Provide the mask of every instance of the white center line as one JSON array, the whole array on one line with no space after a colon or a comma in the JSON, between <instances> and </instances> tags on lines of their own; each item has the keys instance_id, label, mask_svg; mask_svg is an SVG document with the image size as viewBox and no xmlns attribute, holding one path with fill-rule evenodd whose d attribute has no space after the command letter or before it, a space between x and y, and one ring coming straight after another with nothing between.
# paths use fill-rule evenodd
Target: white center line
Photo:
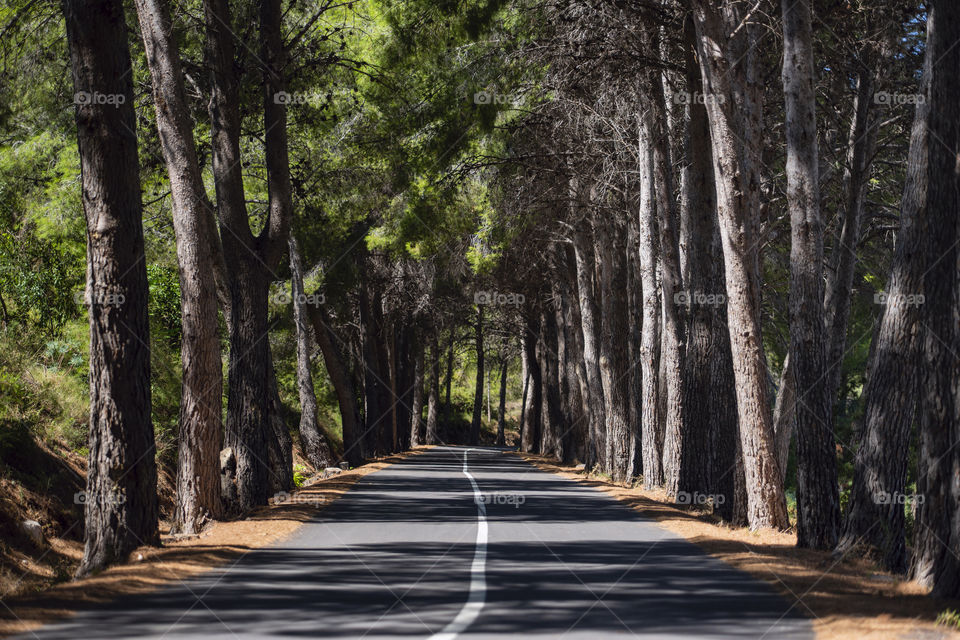
<instances>
[{"instance_id":1,"label":"white center line","mask_svg":"<svg viewBox=\"0 0 960 640\"><path fill-rule=\"evenodd\" d=\"M462 472L469 480L473 489L475 502L477 506L477 533L474 557L470 572L471 576L469 595L466 602L458 614L443 630L430 636L429 640L454 640L472 624L478 617L485 603L486 591L485 568L488 531L485 505L477 483L468 470L468 454L472 450L468 449L464 454Z\"/></svg>"}]
</instances>

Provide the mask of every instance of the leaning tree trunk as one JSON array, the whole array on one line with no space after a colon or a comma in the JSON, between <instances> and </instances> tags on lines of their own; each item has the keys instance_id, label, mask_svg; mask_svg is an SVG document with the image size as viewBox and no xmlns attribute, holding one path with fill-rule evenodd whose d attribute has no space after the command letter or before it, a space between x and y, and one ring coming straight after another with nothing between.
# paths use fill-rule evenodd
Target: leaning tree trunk
<instances>
[{"instance_id":1,"label":"leaning tree trunk","mask_svg":"<svg viewBox=\"0 0 960 640\"><path fill-rule=\"evenodd\" d=\"M755 75L755 27L744 20L742 3L726 3L719 8L706 0L692 0L698 36L698 50L706 94L711 97L706 103L713 147L714 171L717 183L717 203L724 257L728 303L727 310L735 377L750 526L785 529L789 524L782 482L774 451L771 410L768 401L767 369L761 333L759 282L759 167L762 124L760 82Z\"/></svg>"},{"instance_id":2,"label":"leaning tree trunk","mask_svg":"<svg viewBox=\"0 0 960 640\"><path fill-rule=\"evenodd\" d=\"M831 398L825 382L827 374L825 325L823 309L823 228L821 223L814 73L812 15L809 0L782 0L784 31L784 49L783 77L786 111L787 163L786 168L788 207L791 219L790 354L796 377L796 387L803 395L796 408L798 468L797 489L797 546L818 549L832 549L837 541L840 516L839 496Z\"/></svg>"},{"instance_id":3,"label":"leaning tree trunk","mask_svg":"<svg viewBox=\"0 0 960 640\"><path fill-rule=\"evenodd\" d=\"M478 444L480 440L483 402L484 368L483 318L483 306L477 306L477 318L475 328L476 370L475 391L470 436L470 444Z\"/></svg>"},{"instance_id":4,"label":"leaning tree trunk","mask_svg":"<svg viewBox=\"0 0 960 640\"><path fill-rule=\"evenodd\" d=\"M923 278L924 296L922 340L918 490L924 501L918 505L913 566L913 577L923 585L931 587L933 596L948 598L960 597L960 386L960 248L960 86L957 82L960 66L960 5L949 0L934 0L929 13L927 55L934 63L926 68L930 71L928 169L929 180L926 193L924 251L928 261Z\"/></svg>"},{"instance_id":5,"label":"leaning tree trunk","mask_svg":"<svg viewBox=\"0 0 960 640\"><path fill-rule=\"evenodd\" d=\"M108 0L93 1L65 0L63 6L75 94L75 115L80 162L83 205L87 223L87 272L86 295L90 332L90 411L88 471L85 498L84 553L77 576L88 575L122 559L139 545L159 545L157 483L154 437L151 413L148 289L144 252L138 157L131 68L122 3ZM89 96L111 96L113 104L103 104Z\"/></svg>"},{"instance_id":6,"label":"leaning tree trunk","mask_svg":"<svg viewBox=\"0 0 960 640\"><path fill-rule=\"evenodd\" d=\"M297 350L297 382L301 411L299 426L301 444L304 454L315 468L322 469L330 465L333 459L328 442L319 425L319 416L316 395L313 382L311 357L313 349L313 342L309 314L306 309L307 299L304 290L302 260L296 239L291 233L288 241L290 257L291 283Z\"/></svg>"},{"instance_id":7,"label":"leaning tree trunk","mask_svg":"<svg viewBox=\"0 0 960 640\"><path fill-rule=\"evenodd\" d=\"M148 64L151 74L158 132L171 186L181 299L182 340L181 344L182 380L178 437L179 441L175 507L171 527L171 533L195 534L208 518L216 519L222 516L219 456L223 441L222 426L222 371L217 310L216 264L211 248L219 243L214 224L214 213L205 191L195 147L189 109L184 90L179 49L173 36L168 6L164 0L137 0L137 8Z\"/></svg>"},{"instance_id":8,"label":"leaning tree trunk","mask_svg":"<svg viewBox=\"0 0 960 640\"><path fill-rule=\"evenodd\" d=\"M864 411L854 463L854 477L847 514L837 552L845 553L856 547L879 551L884 567L896 572L904 572L907 567L904 505L891 498L905 495L911 431L917 408L919 371L917 367L920 308L917 304L907 304L910 295L922 290L925 265L920 225L927 190L927 125L929 109L929 69L925 69L922 83L925 100L917 104L907 160L907 174L901 201L900 227L886 290L887 300L872 344L864 391Z\"/></svg>"},{"instance_id":9,"label":"leaning tree trunk","mask_svg":"<svg viewBox=\"0 0 960 640\"><path fill-rule=\"evenodd\" d=\"M358 440L359 434L360 417L358 413L358 397L353 377L346 363L346 357L338 345L340 341L332 329L330 317L321 306L309 306L307 310L314 329L313 333L322 354L327 372L336 395L341 416L342 438L344 450L343 457L353 466L360 464L363 460L361 444Z\"/></svg>"},{"instance_id":10,"label":"leaning tree trunk","mask_svg":"<svg viewBox=\"0 0 960 640\"><path fill-rule=\"evenodd\" d=\"M843 225L832 256L833 268L827 273L824 296L825 322L828 342L826 387L831 403L835 402L841 373L857 255L856 250L859 243L861 222L864 206L864 192L874 151L877 132L871 108L874 103L874 71L863 66L859 71L853 116L848 138L847 163L843 179L844 199ZM784 361L773 414L777 459L782 478L786 478L790 444L794 433L796 420L796 379L789 354Z\"/></svg>"}]
</instances>

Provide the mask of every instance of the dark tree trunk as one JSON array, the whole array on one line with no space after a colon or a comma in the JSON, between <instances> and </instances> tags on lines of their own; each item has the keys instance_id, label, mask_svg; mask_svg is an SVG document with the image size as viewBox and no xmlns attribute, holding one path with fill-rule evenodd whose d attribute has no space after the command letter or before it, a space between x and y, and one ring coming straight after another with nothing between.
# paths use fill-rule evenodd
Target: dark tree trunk
<instances>
[{"instance_id":1,"label":"dark tree trunk","mask_svg":"<svg viewBox=\"0 0 960 640\"><path fill-rule=\"evenodd\" d=\"M455 331L451 326L447 354L447 360L445 384L444 425L449 428L452 423L452 382L454 366Z\"/></svg>"},{"instance_id":2,"label":"dark tree trunk","mask_svg":"<svg viewBox=\"0 0 960 640\"><path fill-rule=\"evenodd\" d=\"M436 331L433 335L430 348L428 408L428 414L426 426L426 445L434 445L439 441L438 435L439 402L440 386L440 349L438 336Z\"/></svg>"},{"instance_id":3,"label":"dark tree trunk","mask_svg":"<svg viewBox=\"0 0 960 640\"><path fill-rule=\"evenodd\" d=\"M711 150L706 109L699 101L689 100L685 106L687 127L684 143L685 162L681 174L681 246L685 246L684 299L687 306L684 399L684 435L678 482L678 492L714 494L715 511L726 516L733 499L732 487L727 479L733 480L734 459L730 442L736 442L736 418L734 413L732 424L720 421L712 402L716 393L732 376L732 368L720 375L714 370L715 362L722 359L729 365L729 342L725 345L727 357L723 358L718 334L726 332L722 316L723 290L717 266L721 261L716 220L715 187L710 159ZM694 55L695 35L692 19L688 16L684 24L686 85L689 96L703 93L699 68ZM720 474L714 483L715 465ZM728 401L736 407L731 395Z\"/></svg>"},{"instance_id":4,"label":"dark tree trunk","mask_svg":"<svg viewBox=\"0 0 960 640\"><path fill-rule=\"evenodd\" d=\"M927 186L927 127L930 97L928 88L930 69L925 68L922 83L925 100L917 105L913 124L907 161L907 173L900 209L900 227L886 290L888 303L884 305L879 326L873 339L864 388L864 410L854 462L854 477L847 514L837 552L845 553L858 546L878 551L883 565L892 571L904 572L907 567L904 506L897 497L905 496L911 431L920 396L918 362L920 307L916 304L897 303L922 290L925 264L921 225ZM933 62L927 55L927 67Z\"/></svg>"},{"instance_id":5,"label":"dark tree trunk","mask_svg":"<svg viewBox=\"0 0 960 640\"><path fill-rule=\"evenodd\" d=\"M600 259L601 275L599 284L603 324L600 343L600 370L603 387L607 434L607 451L605 468L609 470L612 480L617 483L624 483L629 480L631 456L630 452L631 440L628 401L629 386L628 371L628 347L629 331L626 305L623 293L626 287L626 244L623 232L613 219L607 224L598 226L595 230L595 250Z\"/></svg>"},{"instance_id":6,"label":"dark tree trunk","mask_svg":"<svg viewBox=\"0 0 960 640\"><path fill-rule=\"evenodd\" d=\"M360 437L360 417L358 411L358 397L353 377L347 365L345 356L338 346L341 342L334 332L329 316L322 307L312 305L307 308L314 331L314 336L322 354L327 372L336 395L341 416L342 435L344 451L343 458L356 467L363 459Z\"/></svg>"},{"instance_id":7,"label":"dark tree trunk","mask_svg":"<svg viewBox=\"0 0 960 640\"><path fill-rule=\"evenodd\" d=\"M226 444L234 449L237 461L238 508L246 510L266 503L275 475L266 452L281 453L273 415L275 405L270 388L272 369L269 352L267 313L268 270L278 262L286 245L291 205L286 146L285 106L275 102L273 96L282 86L279 73L283 66L279 27L279 2L270 0L261 4L262 57L267 63L264 73L265 90L264 101L265 148L270 206L268 220L259 236L252 234L247 214L240 155L240 91L234 57L234 37L229 6L226 0L205 0L207 55L212 69L210 109L213 167L224 257L230 292L230 355L226 436Z\"/></svg>"},{"instance_id":8,"label":"dark tree trunk","mask_svg":"<svg viewBox=\"0 0 960 640\"><path fill-rule=\"evenodd\" d=\"M223 442L222 423L222 367L218 329L216 268L213 248L219 243L215 228L213 208L207 197L197 158L189 110L184 91L179 50L172 31L168 7L163 0L137 0L137 10L152 80L158 131L170 181L178 261L182 315L182 381L178 437L179 441L175 507L171 527L173 533L193 534L198 532L206 520L222 517L219 457Z\"/></svg>"},{"instance_id":9,"label":"dark tree trunk","mask_svg":"<svg viewBox=\"0 0 960 640\"><path fill-rule=\"evenodd\" d=\"M483 307L478 305L475 329L476 367L475 389L470 436L470 444L478 445L480 438L483 403L484 381L484 354L483 331Z\"/></svg>"},{"instance_id":10,"label":"dark tree trunk","mask_svg":"<svg viewBox=\"0 0 960 640\"><path fill-rule=\"evenodd\" d=\"M960 249L960 85L957 81L960 67L960 4L947 0L934 0L930 7L926 56L934 62L926 67L930 71L928 169L929 180L926 192L924 247L928 262L923 278L924 294L922 342L918 490L924 497L917 511L913 577L923 585L931 587L933 596L947 598L960 597L960 386Z\"/></svg>"},{"instance_id":11,"label":"dark tree trunk","mask_svg":"<svg viewBox=\"0 0 960 640\"><path fill-rule=\"evenodd\" d=\"M313 381L311 356L313 351L313 340L306 296L304 290L302 260L296 240L291 233L289 244L292 292L297 351L297 381L301 412L299 427L301 444L304 454L315 468L320 469L330 466L333 461L329 445L320 427L317 402Z\"/></svg>"},{"instance_id":12,"label":"dark tree trunk","mask_svg":"<svg viewBox=\"0 0 960 640\"><path fill-rule=\"evenodd\" d=\"M787 201L791 219L790 354L794 366L796 388L804 393L802 401L795 403L796 410L798 467L797 490L797 546L818 549L832 549L837 541L840 515L832 404L826 384L826 331L823 309L823 229L820 214L820 202L813 49L812 14L809 0L782 0L785 51L782 75L786 108L787 166Z\"/></svg>"},{"instance_id":13,"label":"dark tree trunk","mask_svg":"<svg viewBox=\"0 0 960 640\"><path fill-rule=\"evenodd\" d=\"M521 443L521 450L528 453L536 452L540 447L542 398L541 370L539 365L537 343L540 329L539 322L539 312L535 309L528 309L525 324L523 344L530 379L526 405L522 418Z\"/></svg>"},{"instance_id":14,"label":"dark tree trunk","mask_svg":"<svg viewBox=\"0 0 960 640\"><path fill-rule=\"evenodd\" d=\"M139 545L159 545L157 485L154 438L151 416L149 325L147 307L148 289L144 252L138 157L131 66L122 4L118 2L64 0L63 7L75 95L75 115L81 170L82 199L87 223L87 273L86 294L90 331L90 411L88 471L85 498L85 549L77 576L88 575L122 559ZM94 95L113 96L115 104L99 104L97 100L82 99Z\"/></svg>"},{"instance_id":15,"label":"dark tree trunk","mask_svg":"<svg viewBox=\"0 0 960 640\"><path fill-rule=\"evenodd\" d=\"M735 377L741 441L748 501L748 515L751 528L770 527L785 529L788 525L786 502L774 448L771 408L768 403L767 369L761 333L760 312L758 227L760 146L762 142L761 86L755 74L755 28L748 20L745 24L742 4L726 3L721 8L705 0L692 0L698 39L698 51L706 94L718 98L706 101L713 148L714 172L717 182L717 202L726 276L727 310Z\"/></svg>"},{"instance_id":16,"label":"dark tree trunk","mask_svg":"<svg viewBox=\"0 0 960 640\"><path fill-rule=\"evenodd\" d=\"M557 296L551 294L551 299L541 308L541 346L539 350L541 377L542 427L539 451L541 455L562 459L563 453L561 439L563 427L563 415L561 409L558 350L559 342L559 333L556 314Z\"/></svg>"},{"instance_id":17,"label":"dark tree trunk","mask_svg":"<svg viewBox=\"0 0 960 640\"><path fill-rule=\"evenodd\" d=\"M501 360L500 382L499 395L497 436L496 442L497 446L505 446L506 408L506 403L509 359L505 353L501 353Z\"/></svg>"},{"instance_id":18,"label":"dark tree trunk","mask_svg":"<svg viewBox=\"0 0 960 640\"><path fill-rule=\"evenodd\" d=\"M424 398L425 352L422 342L418 341L415 348L414 359L413 389L411 411L410 446L415 447L425 444L425 437L423 417Z\"/></svg>"}]
</instances>

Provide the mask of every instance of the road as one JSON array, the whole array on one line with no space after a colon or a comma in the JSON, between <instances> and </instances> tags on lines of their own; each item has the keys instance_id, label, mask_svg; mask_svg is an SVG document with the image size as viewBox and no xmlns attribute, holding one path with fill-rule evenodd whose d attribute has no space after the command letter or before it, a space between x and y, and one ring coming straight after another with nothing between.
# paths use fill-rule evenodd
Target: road
<instances>
[{"instance_id":1,"label":"road","mask_svg":"<svg viewBox=\"0 0 960 640\"><path fill-rule=\"evenodd\" d=\"M421 638L435 640L506 638L534 636L580 640L610 638L768 638L772 640L813 638L811 623L766 584L732 568L596 490L535 468L514 454L493 449L442 447L417 455L368 476L280 544L249 553L234 564L147 594L134 596L89 610L20 638L38 640L141 638L228 640L240 638Z\"/></svg>"}]
</instances>

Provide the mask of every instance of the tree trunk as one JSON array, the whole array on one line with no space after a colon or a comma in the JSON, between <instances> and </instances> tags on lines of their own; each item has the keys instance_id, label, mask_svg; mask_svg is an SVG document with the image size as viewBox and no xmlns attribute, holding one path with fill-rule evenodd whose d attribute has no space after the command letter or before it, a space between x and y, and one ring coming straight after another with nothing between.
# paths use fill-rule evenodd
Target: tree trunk
<instances>
[{"instance_id":1,"label":"tree trunk","mask_svg":"<svg viewBox=\"0 0 960 640\"><path fill-rule=\"evenodd\" d=\"M788 207L791 219L790 353L796 376L796 388L804 394L796 406L798 466L797 493L797 546L831 550L837 542L840 515L832 405L825 379L827 374L825 325L823 307L823 233L820 212L820 202L812 24L812 14L809 0L782 0L785 51L782 75L786 107L787 164L786 169Z\"/></svg>"},{"instance_id":2,"label":"tree trunk","mask_svg":"<svg viewBox=\"0 0 960 640\"><path fill-rule=\"evenodd\" d=\"M928 86L932 62L928 54L921 88L926 100L917 104L907 160L907 174L901 201L900 227L885 295L887 300L871 348L863 394L864 410L854 462L854 476L847 515L837 553L845 553L858 546L878 551L883 565L894 572L906 571L905 513L899 497L905 496L911 431L920 394L917 361L919 355L920 307L916 304L907 304L908 297L922 290L925 265L921 226L927 186L927 127L930 99Z\"/></svg>"},{"instance_id":3,"label":"tree trunk","mask_svg":"<svg viewBox=\"0 0 960 640\"><path fill-rule=\"evenodd\" d=\"M657 283L657 265L658 259L657 224L654 198L655 194L653 160L649 142L645 139L639 144L640 206L637 228L640 264L640 282L642 290L642 327L640 353L641 383L640 411L641 447L644 486L648 489L661 486L664 482L663 467L663 428L658 409L658 401L660 394L659 373L661 356L660 352L661 338L661 315L659 291Z\"/></svg>"},{"instance_id":4,"label":"tree trunk","mask_svg":"<svg viewBox=\"0 0 960 640\"><path fill-rule=\"evenodd\" d=\"M447 353L447 362L445 384L444 424L448 429L452 423L452 383L454 364L454 360L455 332L453 327L451 327Z\"/></svg>"},{"instance_id":5,"label":"tree trunk","mask_svg":"<svg viewBox=\"0 0 960 640\"><path fill-rule=\"evenodd\" d=\"M480 441L483 401L484 367L483 321L483 307L478 305L475 330L476 364L475 392L470 435L470 444L476 445Z\"/></svg>"},{"instance_id":6,"label":"tree trunk","mask_svg":"<svg viewBox=\"0 0 960 640\"><path fill-rule=\"evenodd\" d=\"M628 318L623 292L626 286L626 245L623 232L613 219L595 228L595 250L600 259L601 275L599 284L603 324L600 343L600 372L603 386L607 436L607 451L605 468L609 470L613 482L624 483L629 480L631 435L629 431L629 411L627 405L629 389L627 353L627 342L629 338Z\"/></svg>"},{"instance_id":7,"label":"tree trunk","mask_svg":"<svg viewBox=\"0 0 960 640\"><path fill-rule=\"evenodd\" d=\"M730 449L729 442L735 435L736 423L720 422L712 404L715 388L725 386L724 381L732 377L732 369L715 377L714 362L723 358L718 334L725 329L720 313L723 300L722 282L718 282L720 255L716 221L715 186L710 158L711 150L706 109L699 101L688 100L685 107L687 128L684 143L685 162L681 174L681 246L685 247L684 286L683 297L686 309L686 341L683 398L684 434L677 488L678 492L709 494L714 490L713 459L722 460L732 466L734 457L719 454ZM698 65L694 56L695 36L692 19L688 16L684 23L686 86L688 95L702 95L703 90ZM714 501L715 511L725 514L725 506L732 504L732 492L717 491ZM729 466L718 471L733 479ZM712 437L715 429L718 437Z\"/></svg>"},{"instance_id":8,"label":"tree trunk","mask_svg":"<svg viewBox=\"0 0 960 640\"><path fill-rule=\"evenodd\" d=\"M774 452L772 420L767 391L767 370L761 334L760 314L758 224L760 179L758 166L762 141L761 86L755 75L755 27L744 20L741 4L727 3L719 8L706 0L692 0L698 36L698 50L707 98L706 103L713 147L714 172L717 182L717 203L726 275L727 305L748 504L749 523L752 528L769 527L784 529L789 525L782 483Z\"/></svg>"},{"instance_id":9,"label":"tree trunk","mask_svg":"<svg viewBox=\"0 0 960 640\"><path fill-rule=\"evenodd\" d=\"M913 576L921 585L932 587L932 595L943 598L960 597L960 387L960 348L960 170L960 85L956 82L960 69L960 4L946 0L933 0L929 12L927 51L930 85L927 157L929 182L926 191L924 251L928 261L923 278L922 340L918 490L924 499L917 510Z\"/></svg>"},{"instance_id":10,"label":"tree trunk","mask_svg":"<svg viewBox=\"0 0 960 640\"><path fill-rule=\"evenodd\" d=\"M583 361L588 389L587 400L590 423L585 465L589 469L604 464L606 445L606 427L604 397L599 361L599 311L597 303L593 269L594 259L588 219L584 219L576 226L574 237L577 289L581 322L581 336L583 348Z\"/></svg>"},{"instance_id":11,"label":"tree trunk","mask_svg":"<svg viewBox=\"0 0 960 640\"><path fill-rule=\"evenodd\" d=\"M307 309L314 330L313 334L321 351L327 372L336 395L341 416L342 437L344 450L343 457L353 466L359 465L363 459L359 433L360 417L358 413L358 397L352 375L346 364L345 356L337 345L340 341L334 332L329 316L321 306L311 305Z\"/></svg>"},{"instance_id":12,"label":"tree trunk","mask_svg":"<svg viewBox=\"0 0 960 640\"><path fill-rule=\"evenodd\" d=\"M501 353L501 360L500 382L499 393L498 418L498 422L496 446L505 446L506 407L506 403L509 359L505 353Z\"/></svg>"},{"instance_id":13,"label":"tree trunk","mask_svg":"<svg viewBox=\"0 0 960 640\"><path fill-rule=\"evenodd\" d=\"M425 443L425 437L423 417L424 395L424 383L425 351L422 342L418 341L415 347L414 360L414 374L411 413L410 447L418 447Z\"/></svg>"},{"instance_id":14,"label":"tree trunk","mask_svg":"<svg viewBox=\"0 0 960 640\"><path fill-rule=\"evenodd\" d=\"M428 402L428 414L426 426L426 445L435 445L438 441L438 428L440 381L440 349L438 337L436 331L432 338L432 343L430 347L430 368Z\"/></svg>"},{"instance_id":15,"label":"tree trunk","mask_svg":"<svg viewBox=\"0 0 960 640\"><path fill-rule=\"evenodd\" d=\"M539 312L535 309L528 309L525 321L525 330L523 344L530 380L526 406L522 418L521 450L530 454L539 449L541 433L542 388L541 381L541 373L537 353L537 346L539 331Z\"/></svg>"},{"instance_id":16,"label":"tree trunk","mask_svg":"<svg viewBox=\"0 0 960 640\"><path fill-rule=\"evenodd\" d=\"M307 298L304 291L302 260L296 240L291 233L289 244L292 295L297 349L297 382L301 411L299 426L301 444L304 454L315 468L322 469L331 465L333 461L329 445L320 427L317 403L312 373L311 357L313 350L313 342L309 314L307 310Z\"/></svg>"},{"instance_id":17,"label":"tree trunk","mask_svg":"<svg viewBox=\"0 0 960 640\"><path fill-rule=\"evenodd\" d=\"M88 470L85 497L84 555L77 576L86 576L122 559L139 545L159 545L157 483L154 437L151 414L148 288L144 252L138 157L131 67L123 9L121 2L65 0L62 4L71 61L83 203L87 226L87 273L86 294L90 331L90 412ZM112 96L114 104L101 104L89 96Z\"/></svg>"},{"instance_id":18,"label":"tree trunk","mask_svg":"<svg viewBox=\"0 0 960 640\"><path fill-rule=\"evenodd\" d=\"M539 450L540 455L561 459L563 455L561 439L563 431L563 415L561 409L559 368L560 362L558 355L559 339L559 329L557 325L556 307L559 297L551 294L551 299L542 307L540 324L541 328L540 368L541 372L542 429Z\"/></svg>"},{"instance_id":19,"label":"tree trunk","mask_svg":"<svg viewBox=\"0 0 960 640\"><path fill-rule=\"evenodd\" d=\"M183 84L179 49L172 33L169 10L164 0L138 0L136 4L152 80L158 132L170 181L180 282L182 337L181 348L182 380L178 437L179 441L175 507L171 527L171 533L195 534L199 532L205 521L222 517L219 456L223 444L222 421L222 367L218 329L216 267L212 248L219 243L214 224L214 212L205 190L197 157L188 105Z\"/></svg>"},{"instance_id":20,"label":"tree trunk","mask_svg":"<svg viewBox=\"0 0 960 640\"><path fill-rule=\"evenodd\" d=\"M272 413L274 404L270 391L271 367L269 352L267 315L268 271L279 259L285 246L290 214L289 188L289 171L286 160L285 106L274 102L271 89L279 83L282 57L279 53L279 6L277 0L269 0L261 5L262 57L268 61L263 73L267 90L264 97L265 151L270 201L269 217L260 235L253 237L247 214L240 154L240 91L234 57L234 37L229 6L226 0L204 0L207 36L207 54L212 69L210 109L213 167L224 257L230 290L230 355L226 436L226 444L234 449L237 460L238 509L247 510L267 502L274 473L264 452L277 449L271 446L276 437Z\"/></svg>"}]
</instances>

